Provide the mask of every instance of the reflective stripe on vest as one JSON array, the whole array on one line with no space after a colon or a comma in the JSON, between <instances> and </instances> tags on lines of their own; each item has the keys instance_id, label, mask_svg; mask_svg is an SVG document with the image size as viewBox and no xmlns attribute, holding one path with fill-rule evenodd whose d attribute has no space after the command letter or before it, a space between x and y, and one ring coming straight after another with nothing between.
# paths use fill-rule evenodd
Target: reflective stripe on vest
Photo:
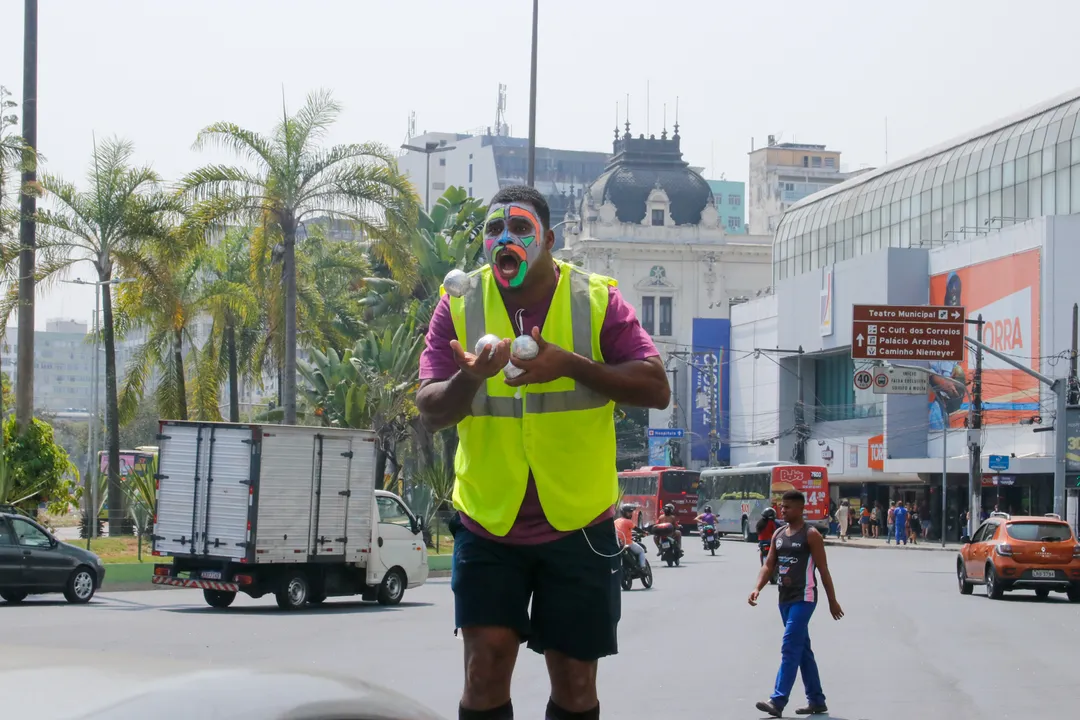
<instances>
[{"instance_id":1,"label":"reflective stripe on vest","mask_svg":"<svg viewBox=\"0 0 1080 720\"><path fill-rule=\"evenodd\" d=\"M573 352L585 358L592 358L592 316L589 293L589 274L570 269L569 273ZM596 409L604 406L610 401L606 398L579 383L574 390L556 392L534 393L526 395L526 408L529 413L548 413ZM467 350L473 350L482 336L485 326L484 290L480 274L476 273L464 298ZM474 417L522 418L522 400L515 397L491 397L484 382L474 397L469 414Z\"/></svg>"}]
</instances>

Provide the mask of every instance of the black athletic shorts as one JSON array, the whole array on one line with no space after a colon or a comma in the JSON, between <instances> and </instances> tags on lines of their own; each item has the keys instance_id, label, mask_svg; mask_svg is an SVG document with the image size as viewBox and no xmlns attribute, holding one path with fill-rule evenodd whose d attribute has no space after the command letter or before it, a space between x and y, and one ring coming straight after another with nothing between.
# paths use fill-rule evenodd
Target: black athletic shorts
<instances>
[{"instance_id":1,"label":"black athletic shorts","mask_svg":"<svg viewBox=\"0 0 1080 720\"><path fill-rule=\"evenodd\" d=\"M591 661L617 653L617 627L621 613L621 556L612 518L552 542L536 545L510 545L479 537L465 528L456 515L451 523L454 545L451 583L455 598L456 627L493 626L512 628L529 647L540 654L551 648L581 661Z\"/></svg>"}]
</instances>

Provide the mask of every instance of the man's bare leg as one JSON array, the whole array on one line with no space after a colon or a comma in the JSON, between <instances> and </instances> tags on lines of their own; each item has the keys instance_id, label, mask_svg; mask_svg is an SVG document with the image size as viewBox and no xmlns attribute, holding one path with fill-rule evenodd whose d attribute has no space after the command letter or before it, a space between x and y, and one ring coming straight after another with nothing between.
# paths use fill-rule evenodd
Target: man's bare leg
<instances>
[{"instance_id":1,"label":"man's bare leg","mask_svg":"<svg viewBox=\"0 0 1080 720\"><path fill-rule=\"evenodd\" d=\"M486 712L510 705L511 682L521 640L516 632L508 628L496 627L472 627L462 629L464 644L465 683L461 703L462 711ZM506 718L512 717L512 709L509 709Z\"/></svg>"},{"instance_id":2,"label":"man's bare leg","mask_svg":"<svg viewBox=\"0 0 1080 720\"><path fill-rule=\"evenodd\" d=\"M551 703L556 706L556 712L562 711L562 715L552 715L553 708L549 705L548 720L561 720L566 717L573 718L599 718L599 705L596 687L598 661L585 661L577 660L557 651L548 650L544 653L551 685Z\"/></svg>"}]
</instances>

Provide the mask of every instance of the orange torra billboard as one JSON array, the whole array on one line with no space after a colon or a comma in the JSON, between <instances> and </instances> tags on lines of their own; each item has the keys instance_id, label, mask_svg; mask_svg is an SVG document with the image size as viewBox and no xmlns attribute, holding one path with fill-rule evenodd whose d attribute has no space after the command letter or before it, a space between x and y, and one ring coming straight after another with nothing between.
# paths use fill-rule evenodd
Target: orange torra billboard
<instances>
[{"instance_id":1,"label":"orange torra billboard","mask_svg":"<svg viewBox=\"0 0 1080 720\"><path fill-rule=\"evenodd\" d=\"M1034 369L1039 371L1040 325L1040 250L1034 249L932 276L930 282L930 305L963 306L970 321L983 315L983 343ZM983 424L1011 424L1039 412L1039 384L1035 379L984 353L983 358ZM951 427L962 427L968 412L975 360L972 349L967 347L964 363L934 362L929 367L939 375L932 376L929 396L931 429L940 430L943 426L942 419L947 416ZM976 325L968 325L968 337L976 337Z\"/></svg>"}]
</instances>

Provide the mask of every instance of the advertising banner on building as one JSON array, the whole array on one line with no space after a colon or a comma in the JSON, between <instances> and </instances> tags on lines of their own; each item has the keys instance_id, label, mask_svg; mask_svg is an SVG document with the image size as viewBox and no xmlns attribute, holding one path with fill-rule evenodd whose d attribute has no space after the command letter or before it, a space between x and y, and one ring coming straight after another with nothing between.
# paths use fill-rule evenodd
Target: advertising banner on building
<instances>
[{"instance_id":1,"label":"advertising banner on building","mask_svg":"<svg viewBox=\"0 0 1080 720\"><path fill-rule=\"evenodd\" d=\"M1067 442L1066 459L1066 473L1080 473L1080 408L1068 408L1066 416L1066 438Z\"/></svg>"},{"instance_id":2,"label":"advertising banner on building","mask_svg":"<svg viewBox=\"0 0 1080 720\"><path fill-rule=\"evenodd\" d=\"M983 343L1039 371L1040 327L1040 250L1032 250L964 267L931 277L929 305L965 306L967 318L971 320L983 315ZM1039 384L1035 379L984 353L983 362L983 425L1012 424L1039 411ZM967 347L964 362L933 362L929 367L938 374L930 377L929 405L931 430L941 430L946 416L951 427L963 427L969 408L971 383L975 364L972 349ZM968 325L967 336L976 337L976 326Z\"/></svg>"},{"instance_id":3,"label":"advertising banner on building","mask_svg":"<svg viewBox=\"0 0 1080 720\"><path fill-rule=\"evenodd\" d=\"M680 428L649 428L647 432L648 444L649 466L664 466L671 465L672 443L681 440L684 436L684 431Z\"/></svg>"},{"instance_id":4,"label":"advertising banner on building","mask_svg":"<svg viewBox=\"0 0 1080 720\"><path fill-rule=\"evenodd\" d=\"M692 325L692 341L690 401L691 407L691 460L706 462L710 459L710 446L715 443L716 447L717 463L724 465L729 462L728 422L729 390L727 381L728 369L728 350L730 339L730 321L726 319L710 318L694 318Z\"/></svg>"}]
</instances>

